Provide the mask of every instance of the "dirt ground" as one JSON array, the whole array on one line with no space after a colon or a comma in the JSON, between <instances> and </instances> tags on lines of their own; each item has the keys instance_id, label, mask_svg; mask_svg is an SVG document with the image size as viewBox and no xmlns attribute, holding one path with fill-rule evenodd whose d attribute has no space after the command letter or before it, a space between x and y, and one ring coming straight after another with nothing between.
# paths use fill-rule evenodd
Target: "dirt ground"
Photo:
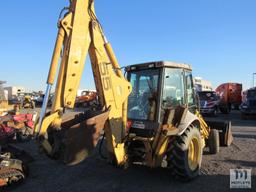
<instances>
[{"instance_id":1,"label":"dirt ground","mask_svg":"<svg viewBox=\"0 0 256 192\"><path fill-rule=\"evenodd\" d=\"M28 151L33 156L34 161L29 164L30 173L27 179L22 183L14 188L9 189L8 191L38 192L83 191L116 191L120 192L124 191L139 191L143 192L148 191L202 191L230 191L230 169L237 168L245 168L252 169L252 189L249 191L256 191L256 120L241 120L238 111L233 111L232 114L226 115L218 114L218 119L232 120L232 128L234 139L233 144L229 147L221 147L219 154L213 155L208 154L206 148L203 158L201 171L201 175L192 181L185 183L177 181L171 177L167 169L160 168L156 169L152 169L141 166L132 166L125 170L114 167L106 162L106 160L101 159L97 151L93 155L77 166L73 166L69 167L49 159L44 155L39 153L36 143L32 141L28 143L18 144ZM240 189L240 191L248 191L248 189Z\"/></svg>"}]
</instances>

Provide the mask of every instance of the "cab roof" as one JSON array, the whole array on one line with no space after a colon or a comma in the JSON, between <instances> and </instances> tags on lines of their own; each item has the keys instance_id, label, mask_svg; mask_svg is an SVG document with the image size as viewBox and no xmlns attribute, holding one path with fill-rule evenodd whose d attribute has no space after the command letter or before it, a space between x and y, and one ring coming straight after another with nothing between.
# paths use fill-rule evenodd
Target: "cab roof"
<instances>
[{"instance_id":1,"label":"cab roof","mask_svg":"<svg viewBox=\"0 0 256 192\"><path fill-rule=\"evenodd\" d=\"M184 63L180 63L169 61L153 61L155 62L150 62L135 64L130 65L125 67L125 70L128 71L140 70L150 68L159 68L163 67L178 68L186 69L187 70L192 71L192 67L189 65Z\"/></svg>"}]
</instances>

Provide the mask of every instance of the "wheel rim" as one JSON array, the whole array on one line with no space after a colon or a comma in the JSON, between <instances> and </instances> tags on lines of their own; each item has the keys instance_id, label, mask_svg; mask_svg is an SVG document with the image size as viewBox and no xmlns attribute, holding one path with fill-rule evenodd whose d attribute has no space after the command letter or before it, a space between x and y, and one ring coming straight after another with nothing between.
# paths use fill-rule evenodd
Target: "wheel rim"
<instances>
[{"instance_id":1,"label":"wheel rim","mask_svg":"<svg viewBox=\"0 0 256 192\"><path fill-rule=\"evenodd\" d=\"M188 162L189 168L193 171L198 167L199 161L200 157L199 159L200 153L200 147L198 139L195 136L190 142L188 150Z\"/></svg>"}]
</instances>

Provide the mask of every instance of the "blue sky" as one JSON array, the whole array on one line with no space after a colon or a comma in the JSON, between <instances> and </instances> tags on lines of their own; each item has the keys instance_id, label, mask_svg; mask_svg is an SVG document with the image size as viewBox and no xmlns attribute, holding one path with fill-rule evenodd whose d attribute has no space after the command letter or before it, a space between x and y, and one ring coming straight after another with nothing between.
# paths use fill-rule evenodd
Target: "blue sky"
<instances>
[{"instance_id":1,"label":"blue sky","mask_svg":"<svg viewBox=\"0 0 256 192\"><path fill-rule=\"evenodd\" d=\"M160 1L152 0L130 0L126 1L114 0L95 0L96 12L104 28L105 33L112 45L121 66L136 63L159 60L168 60L191 64L194 70L194 76L200 76L212 82L214 87L224 82L242 82L245 89L252 86L252 73L256 71L256 0L164 0ZM0 80L6 80L9 85L20 85L32 90L44 90L57 30L56 24L60 10L68 4L68 0L48 0L28 1L13 0L1 2L0 55ZM80 88L93 88L94 84L89 62L87 61Z\"/></svg>"}]
</instances>

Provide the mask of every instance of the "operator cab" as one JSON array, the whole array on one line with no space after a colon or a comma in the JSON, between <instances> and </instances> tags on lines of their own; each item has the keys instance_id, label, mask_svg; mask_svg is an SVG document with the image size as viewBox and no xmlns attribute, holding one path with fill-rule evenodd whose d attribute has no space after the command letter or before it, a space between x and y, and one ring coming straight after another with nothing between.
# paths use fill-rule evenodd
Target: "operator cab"
<instances>
[{"instance_id":1,"label":"operator cab","mask_svg":"<svg viewBox=\"0 0 256 192\"><path fill-rule=\"evenodd\" d=\"M128 99L128 121L131 126L130 128L130 132L135 133L140 136L150 137L154 135L156 130L161 124L163 120L165 109L174 109L178 106L182 106L187 105L192 113L197 107L195 97L192 75L192 68L188 65L165 61L159 61L157 62L153 62L131 65L126 67L127 77L132 86L132 91Z\"/></svg>"}]
</instances>

